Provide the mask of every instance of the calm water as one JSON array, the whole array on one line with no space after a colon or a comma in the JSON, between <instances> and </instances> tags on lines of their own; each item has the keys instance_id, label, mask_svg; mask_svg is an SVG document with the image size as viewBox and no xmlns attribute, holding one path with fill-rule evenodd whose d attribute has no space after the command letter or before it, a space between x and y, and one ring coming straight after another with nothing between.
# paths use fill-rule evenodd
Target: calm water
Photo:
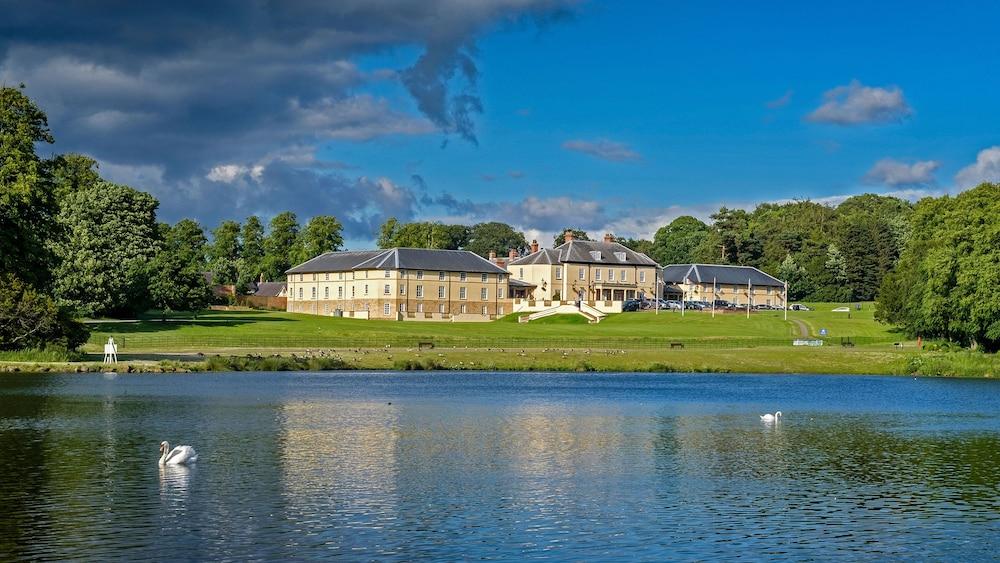
<instances>
[{"instance_id":1,"label":"calm water","mask_svg":"<svg viewBox=\"0 0 1000 563\"><path fill-rule=\"evenodd\" d=\"M252 559L341 557L345 559L710 559L741 556L745 558L986 560L1000 554L1000 382L866 377L695 375L608 375L364 373L360 374L239 374L118 376L7 376L0 379L0 559ZM160 440L195 445L201 456L195 468L161 471L156 464ZM778 426L764 426L756 414L779 409L787 415Z\"/></svg>"}]
</instances>

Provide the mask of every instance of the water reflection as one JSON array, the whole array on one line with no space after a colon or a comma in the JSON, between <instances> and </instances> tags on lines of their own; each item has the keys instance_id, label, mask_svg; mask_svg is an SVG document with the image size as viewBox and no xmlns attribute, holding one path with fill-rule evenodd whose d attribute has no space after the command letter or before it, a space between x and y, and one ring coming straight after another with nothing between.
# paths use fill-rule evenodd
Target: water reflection
<instances>
[{"instance_id":1,"label":"water reflection","mask_svg":"<svg viewBox=\"0 0 1000 563\"><path fill-rule=\"evenodd\" d=\"M1000 407L993 395L958 385L910 390L888 409L861 402L830 403L830 384L846 395L883 397L900 381L812 378L785 391L774 388L776 378L738 379L742 400L724 395L725 378L565 376L389 375L342 377L296 376L58 377L0 380L0 473L0 559L59 559L153 558L177 551L192 559L421 558L715 559L751 554L808 559L871 557L957 559L985 558L1000 549ZM194 467L157 467L155 446L165 437L196 446L200 459ZM782 403L796 409L776 424L761 424L757 399L783 394Z\"/></svg>"}]
</instances>

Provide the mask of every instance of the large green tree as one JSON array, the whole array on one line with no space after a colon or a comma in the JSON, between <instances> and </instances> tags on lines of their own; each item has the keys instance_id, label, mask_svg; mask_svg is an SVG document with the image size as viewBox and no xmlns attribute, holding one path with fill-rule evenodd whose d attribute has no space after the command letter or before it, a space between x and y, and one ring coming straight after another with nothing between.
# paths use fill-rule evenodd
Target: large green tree
<instances>
[{"instance_id":1,"label":"large green tree","mask_svg":"<svg viewBox=\"0 0 1000 563\"><path fill-rule=\"evenodd\" d=\"M469 232L469 239L464 249L488 258L489 252L493 251L500 255L506 255L512 249L519 252L527 248L527 243L523 234L504 222L485 222L474 225Z\"/></svg>"},{"instance_id":2,"label":"large green tree","mask_svg":"<svg viewBox=\"0 0 1000 563\"><path fill-rule=\"evenodd\" d=\"M158 250L158 232L155 213L159 203L150 195L122 185L101 182L93 186L69 193L64 198L58 218L61 236L50 244L58 260L54 273L54 291L58 301L84 315L131 315L142 311L146 307L148 264Z\"/></svg>"},{"instance_id":3,"label":"large green tree","mask_svg":"<svg viewBox=\"0 0 1000 563\"><path fill-rule=\"evenodd\" d=\"M164 314L171 311L191 311L196 312L207 307L212 300L212 292L205 275L205 250L206 240L200 225L186 218L166 230L162 246L151 265L151 275L149 285L149 294L154 308L161 310Z\"/></svg>"},{"instance_id":4,"label":"large green tree","mask_svg":"<svg viewBox=\"0 0 1000 563\"><path fill-rule=\"evenodd\" d=\"M241 254L240 225L237 221L227 220L219 224L212 232L212 240L207 249L210 270L213 274L213 280L220 284L236 284L238 277L238 266Z\"/></svg>"},{"instance_id":5,"label":"large green tree","mask_svg":"<svg viewBox=\"0 0 1000 563\"><path fill-rule=\"evenodd\" d=\"M553 243L553 247L561 245L565 243L565 235L567 231L572 232L574 240L580 240L587 241L591 240L587 232L576 228L570 227L563 229L554 235Z\"/></svg>"},{"instance_id":6,"label":"large green tree","mask_svg":"<svg viewBox=\"0 0 1000 563\"><path fill-rule=\"evenodd\" d=\"M96 186L102 180L98 173L98 163L93 159L87 156L78 154L67 154L57 156L51 160L51 170L56 198L61 201L73 193Z\"/></svg>"},{"instance_id":7,"label":"large green tree","mask_svg":"<svg viewBox=\"0 0 1000 563\"><path fill-rule=\"evenodd\" d=\"M343 226L335 217L326 215L319 215L311 218L305 227L300 231L296 247L293 262L297 264L308 260L326 252L336 251L341 249L343 245Z\"/></svg>"},{"instance_id":8,"label":"large green tree","mask_svg":"<svg viewBox=\"0 0 1000 563\"><path fill-rule=\"evenodd\" d=\"M263 273L263 262L265 254L265 244L264 227L258 216L250 216L243 224L240 235L241 254L238 263L238 275L237 284L241 291L245 290L252 282L258 281L259 276Z\"/></svg>"},{"instance_id":9,"label":"large green tree","mask_svg":"<svg viewBox=\"0 0 1000 563\"><path fill-rule=\"evenodd\" d=\"M0 274L0 350L12 350L56 346L68 349L75 349L87 340L86 328L60 308L51 297L39 292L11 274Z\"/></svg>"},{"instance_id":10,"label":"large green tree","mask_svg":"<svg viewBox=\"0 0 1000 563\"><path fill-rule=\"evenodd\" d=\"M394 218L390 218L381 226L378 241L379 248L404 247L408 248L461 249L469 242L470 228L464 225L455 224L451 225L433 222L421 222L401 223Z\"/></svg>"},{"instance_id":11,"label":"large green tree","mask_svg":"<svg viewBox=\"0 0 1000 563\"><path fill-rule=\"evenodd\" d=\"M272 280L284 279L286 271L293 265L292 260L299 234L299 224L295 214L287 211L278 214L270 221L269 232L264 242L265 255L262 261L261 269L267 279Z\"/></svg>"},{"instance_id":12,"label":"large green tree","mask_svg":"<svg viewBox=\"0 0 1000 563\"><path fill-rule=\"evenodd\" d=\"M0 87L0 273L10 273L36 287L49 287L51 259L46 242L53 232L57 210L56 199L48 163L36 155L35 144L55 142L48 127L46 114L17 88Z\"/></svg>"},{"instance_id":13,"label":"large green tree","mask_svg":"<svg viewBox=\"0 0 1000 563\"><path fill-rule=\"evenodd\" d=\"M680 216L667 225L658 229L654 236L650 256L661 265L691 263L699 261L695 253L698 248L709 235L711 229L705 223L691 216Z\"/></svg>"}]
</instances>

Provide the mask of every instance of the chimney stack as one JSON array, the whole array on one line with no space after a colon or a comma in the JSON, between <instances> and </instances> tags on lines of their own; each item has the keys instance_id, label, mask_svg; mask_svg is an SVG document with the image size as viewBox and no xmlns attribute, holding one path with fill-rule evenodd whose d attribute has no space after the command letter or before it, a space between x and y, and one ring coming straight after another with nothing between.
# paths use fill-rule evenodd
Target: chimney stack
<instances>
[{"instance_id":1,"label":"chimney stack","mask_svg":"<svg viewBox=\"0 0 1000 563\"><path fill-rule=\"evenodd\" d=\"M515 259L518 257L517 250L513 248L512 247L509 251L508 258L511 260Z\"/></svg>"},{"instance_id":2,"label":"chimney stack","mask_svg":"<svg viewBox=\"0 0 1000 563\"><path fill-rule=\"evenodd\" d=\"M606 233L604 236L604 242L606 243L610 243L615 242L615 237L610 233Z\"/></svg>"},{"instance_id":3,"label":"chimney stack","mask_svg":"<svg viewBox=\"0 0 1000 563\"><path fill-rule=\"evenodd\" d=\"M539 251L539 245L537 240L532 240L530 248L531 249L531 253L535 253Z\"/></svg>"},{"instance_id":4,"label":"chimney stack","mask_svg":"<svg viewBox=\"0 0 1000 563\"><path fill-rule=\"evenodd\" d=\"M568 243L574 240L574 235L572 230L566 230L564 234L564 241Z\"/></svg>"},{"instance_id":5,"label":"chimney stack","mask_svg":"<svg viewBox=\"0 0 1000 563\"><path fill-rule=\"evenodd\" d=\"M488 254L489 259L491 262L495 262L496 260L497 255L495 251L491 250L490 250Z\"/></svg>"}]
</instances>

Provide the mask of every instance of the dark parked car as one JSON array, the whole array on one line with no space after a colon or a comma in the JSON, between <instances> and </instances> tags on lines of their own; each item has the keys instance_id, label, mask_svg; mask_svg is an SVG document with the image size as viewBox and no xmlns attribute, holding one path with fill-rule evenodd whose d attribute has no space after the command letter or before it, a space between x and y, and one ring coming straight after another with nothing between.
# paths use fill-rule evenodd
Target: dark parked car
<instances>
[{"instance_id":1,"label":"dark parked car","mask_svg":"<svg viewBox=\"0 0 1000 563\"><path fill-rule=\"evenodd\" d=\"M714 307L717 309L726 309L734 307L730 302L723 300L718 299L714 301Z\"/></svg>"},{"instance_id":2,"label":"dark parked car","mask_svg":"<svg viewBox=\"0 0 1000 563\"><path fill-rule=\"evenodd\" d=\"M634 300L628 300L623 303L622 310L624 312L632 312L640 310L641 305L640 301L632 299Z\"/></svg>"},{"instance_id":3,"label":"dark parked car","mask_svg":"<svg viewBox=\"0 0 1000 563\"><path fill-rule=\"evenodd\" d=\"M701 310L705 308L704 303L699 301L693 301L689 300L684 302L684 306L686 309L697 310Z\"/></svg>"}]
</instances>

